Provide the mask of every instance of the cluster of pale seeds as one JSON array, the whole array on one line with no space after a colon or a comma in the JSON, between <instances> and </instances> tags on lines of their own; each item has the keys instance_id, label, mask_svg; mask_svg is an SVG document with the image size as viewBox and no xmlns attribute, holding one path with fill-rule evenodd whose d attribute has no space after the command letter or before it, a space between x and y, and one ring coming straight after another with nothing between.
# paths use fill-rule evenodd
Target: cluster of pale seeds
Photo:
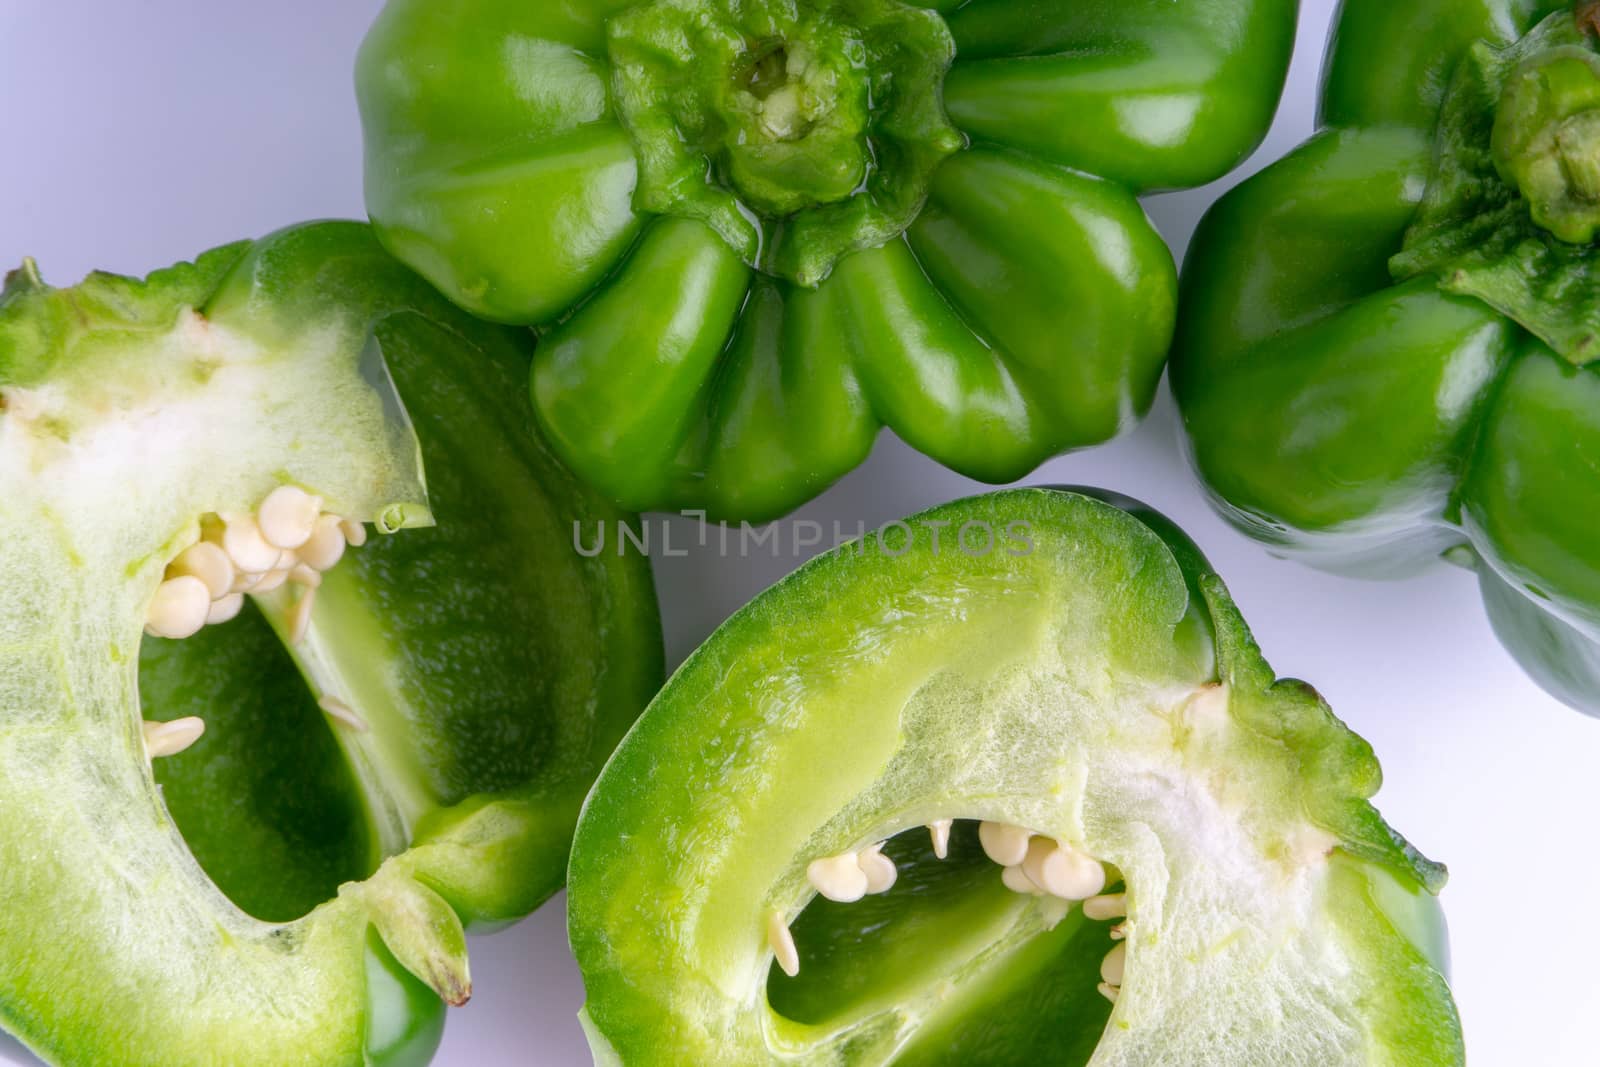
<instances>
[{"instance_id":1,"label":"cluster of pale seeds","mask_svg":"<svg viewBox=\"0 0 1600 1067\"><path fill-rule=\"evenodd\" d=\"M1052 897L1069 904L1080 903L1086 918L1099 922L1125 918L1127 911L1126 893L1103 894L1108 878L1105 866L1089 854L1021 827L1003 823L980 822L979 839L986 856L1003 867L1001 879L1006 888L1021 894ZM892 860L883 854L884 841L862 850L813 860L807 867L807 879L819 895L836 902L851 903L866 895L887 892L895 883L898 874ZM1123 982L1126 956L1126 922L1111 928L1111 939L1117 942L1101 963L1099 992L1115 1003ZM799 973L798 949L784 916L775 910L768 915L768 942L781 969L792 978ZM937 820L928 825L935 856L946 859L953 820Z\"/></svg>"},{"instance_id":2,"label":"cluster of pale seeds","mask_svg":"<svg viewBox=\"0 0 1600 1067\"><path fill-rule=\"evenodd\" d=\"M151 636L173 639L189 638L207 625L228 622L241 611L245 594L266 594L288 583L298 588L289 619L289 640L297 645L306 636L321 575L339 562L347 546L361 547L368 537L361 522L323 511L323 500L293 485L274 488L253 513L209 516L201 522L201 539L184 549L168 566L147 611L145 630ZM191 746L205 730L202 719L190 717L169 722L145 722L144 733L147 752L152 758L176 754ZM345 707L327 708L323 708L338 719Z\"/></svg>"}]
</instances>

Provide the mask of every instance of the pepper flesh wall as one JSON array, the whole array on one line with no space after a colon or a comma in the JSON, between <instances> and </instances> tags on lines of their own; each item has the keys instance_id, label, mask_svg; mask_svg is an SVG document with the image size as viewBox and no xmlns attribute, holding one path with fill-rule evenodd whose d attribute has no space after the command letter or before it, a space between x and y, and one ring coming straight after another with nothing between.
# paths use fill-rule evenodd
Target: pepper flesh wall
<instances>
[{"instance_id":1,"label":"pepper flesh wall","mask_svg":"<svg viewBox=\"0 0 1600 1067\"><path fill-rule=\"evenodd\" d=\"M1585 713L1600 714L1600 547L1591 530L1600 506L1600 255L1593 241L1600 216L1600 66L1592 5L1448 0L1347 0L1338 17L1324 83L1320 130L1303 146L1224 196L1202 221L1188 255L1172 380L1197 466L1224 517L1276 550L1330 570L1380 576L1410 574L1443 558L1475 568L1491 623L1516 660L1551 694Z\"/></svg>"},{"instance_id":2,"label":"pepper flesh wall","mask_svg":"<svg viewBox=\"0 0 1600 1067\"><path fill-rule=\"evenodd\" d=\"M1373 754L1304 683L1276 680L1217 575L1168 520L1132 502L1055 489L1020 489L954 503L909 521L918 534L906 551L846 546L807 565L733 616L669 680L601 774L581 816L569 873L569 933L588 991L583 1016L597 1063L992 1064L1136 1065L1349 1064L1431 1067L1464 1063L1461 1031L1448 987L1444 923L1435 898L1445 873L1406 844L1368 803L1381 777ZM936 547L932 529L1027 524L1032 552L977 554Z\"/></svg>"},{"instance_id":3,"label":"pepper flesh wall","mask_svg":"<svg viewBox=\"0 0 1600 1067\"><path fill-rule=\"evenodd\" d=\"M10 593L0 611L0 809L0 893L13 920L0 925L0 1023L46 1060L59 1065L414 1065L427 1063L440 1036L444 1007L471 994L463 933L520 919L561 886L571 830L590 780L660 679L660 636L647 567L640 558L584 560L569 550L571 522L622 518L560 468L539 443L523 390L531 338L471 320L382 251L365 225L323 222L219 249L143 280L96 274L68 291L46 287L30 263L8 280L0 310L0 581Z\"/></svg>"},{"instance_id":4,"label":"pepper flesh wall","mask_svg":"<svg viewBox=\"0 0 1600 1067\"><path fill-rule=\"evenodd\" d=\"M716 518L757 521L789 512L861 463L883 426L952 469L987 482L1014 482L1052 455L1104 442L1150 409L1172 336L1176 283L1171 254L1138 205L1141 192L1206 184L1235 166L1264 136L1282 87L1294 35L1296 0L572 0L568 2L391 0L364 41L356 76L367 146L366 203L383 242L460 305L488 319L537 326L545 336L531 376L535 407L553 448L590 482L630 509L703 509Z\"/></svg>"}]
</instances>

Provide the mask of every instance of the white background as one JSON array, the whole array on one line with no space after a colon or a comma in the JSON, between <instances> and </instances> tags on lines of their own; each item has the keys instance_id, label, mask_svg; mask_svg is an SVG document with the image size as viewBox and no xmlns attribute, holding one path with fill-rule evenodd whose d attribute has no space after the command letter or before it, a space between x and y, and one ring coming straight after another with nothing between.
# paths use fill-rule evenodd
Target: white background
<instances>
[{"instance_id":1,"label":"white background","mask_svg":"<svg viewBox=\"0 0 1600 1067\"><path fill-rule=\"evenodd\" d=\"M1227 580L1277 671L1312 681L1383 759L1389 781L1378 800L1387 817L1426 853L1450 864L1453 877L1444 897L1453 932L1455 988L1476 1066L1595 1064L1600 1040L1600 857L1595 830L1600 803L1600 725L1558 705L1527 682L1491 636L1469 577L1444 566L1411 582L1371 584L1327 577L1275 559L1224 526L1206 507L1181 456L1171 403L1164 396L1149 422L1109 447L1051 462L1031 480L1099 484L1145 499L1188 528ZM349 76L353 52L379 0L277 0L272 4L0 0L0 265L35 255L49 281L66 286L94 267L140 275L218 244L308 218L361 215L359 133ZM438 1063L446 1065L569 1064L588 1061L576 1014L583 992L566 947L560 897L513 930L472 944L476 999L452 1015ZM670 660L674 665L731 611L799 561L723 559L705 554L656 561ZM799 514L823 523L876 524L978 489L886 437L868 464ZM1282 113L1267 142L1242 173L1258 169L1310 134L1316 78L1332 0L1310 0ZM1150 214L1180 254L1197 219L1219 187L1152 200ZM0 1063L32 1063L19 1047L0 1036Z\"/></svg>"}]
</instances>

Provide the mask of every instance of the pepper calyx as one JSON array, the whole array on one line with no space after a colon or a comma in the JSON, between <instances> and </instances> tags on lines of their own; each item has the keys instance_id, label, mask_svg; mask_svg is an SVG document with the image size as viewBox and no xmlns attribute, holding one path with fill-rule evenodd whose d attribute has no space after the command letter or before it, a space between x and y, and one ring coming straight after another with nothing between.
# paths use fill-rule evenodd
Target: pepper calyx
<instances>
[{"instance_id":1,"label":"pepper calyx","mask_svg":"<svg viewBox=\"0 0 1600 1067\"><path fill-rule=\"evenodd\" d=\"M941 86L956 49L941 16L894 0L823 0L802 4L777 0L658 0L619 13L607 26L613 93L621 119L633 140L639 164L636 209L704 221L752 266L809 287L820 283L843 254L894 238L911 223L925 200L933 171L943 159L966 145L943 109Z\"/></svg>"}]
</instances>

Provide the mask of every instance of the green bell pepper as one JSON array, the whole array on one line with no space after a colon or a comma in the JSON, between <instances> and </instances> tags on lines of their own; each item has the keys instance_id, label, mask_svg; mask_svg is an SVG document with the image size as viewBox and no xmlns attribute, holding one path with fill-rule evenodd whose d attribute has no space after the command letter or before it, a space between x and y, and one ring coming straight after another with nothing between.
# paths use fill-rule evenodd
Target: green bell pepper
<instances>
[{"instance_id":1,"label":"green bell pepper","mask_svg":"<svg viewBox=\"0 0 1600 1067\"><path fill-rule=\"evenodd\" d=\"M1320 130L1306 144L1225 196L1202 221L1186 264L1172 379L1198 469L1226 517L1283 553L1334 569L1381 575L1409 573L1441 555L1477 569L1493 627L1517 659L1551 694L1591 714L1600 713L1600 550L1590 518L1600 512L1600 346L1600 253L1593 242L1600 210L1600 58L1587 14L1549 3L1347 0L1336 24L1324 85Z\"/></svg>"},{"instance_id":2,"label":"green bell pepper","mask_svg":"<svg viewBox=\"0 0 1600 1067\"><path fill-rule=\"evenodd\" d=\"M574 522L626 520L558 466L539 441L524 390L532 338L471 319L384 252L364 225L325 222L225 247L141 281L99 274L66 291L47 288L30 262L8 280L0 305L0 686L0 892L0 1023L51 1063L92 1065L423 1064L443 1028L443 1001L462 1003L471 992L463 933L523 917L562 885L569 840L590 781L660 679L662 651L648 564L640 557L583 558L571 548Z\"/></svg>"},{"instance_id":3,"label":"green bell pepper","mask_svg":"<svg viewBox=\"0 0 1600 1067\"><path fill-rule=\"evenodd\" d=\"M1448 988L1444 924L1435 897L1445 871L1416 854L1367 803L1381 777L1373 754L1304 683L1275 680L1227 592L1193 544L1162 517L1136 504L1054 489L1021 489L947 505L812 562L738 612L670 678L600 775L579 823L569 874L569 933L588 990L583 1019L599 1064L1390 1064L1414 1067L1463 1063L1461 1032Z\"/></svg>"},{"instance_id":4,"label":"green bell pepper","mask_svg":"<svg viewBox=\"0 0 1600 1067\"><path fill-rule=\"evenodd\" d=\"M862 462L882 427L962 474L994 483L1016 480L1053 455L1105 441L1150 408L1171 339L1177 285L1170 253L1135 199L1142 192L1204 184L1232 168L1264 135L1284 80L1296 16L1295 0L760 0L391 1L364 42L356 75L367 146L367 204L382 242L464 308L491 320L537 326L542 338L531 378L536 411L552 446L573 469L627 508L700 508L720 518L758 520L789 512Z\"/></svg>"}]
</instances>

